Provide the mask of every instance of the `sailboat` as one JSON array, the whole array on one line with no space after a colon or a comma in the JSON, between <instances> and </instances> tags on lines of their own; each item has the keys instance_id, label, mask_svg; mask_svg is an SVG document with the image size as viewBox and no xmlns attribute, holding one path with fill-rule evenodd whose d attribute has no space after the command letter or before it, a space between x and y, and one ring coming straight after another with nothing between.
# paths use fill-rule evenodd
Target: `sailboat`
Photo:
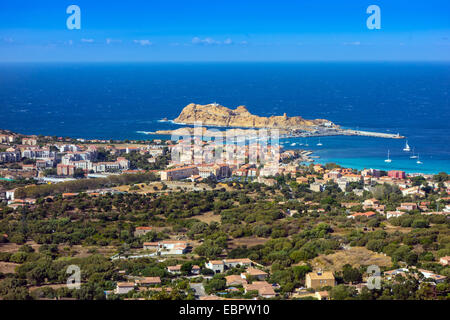
<instances>
[{"instance_id":1,"label":"sailboat","mask_svg":"<svg viewBox=\"0 0 450 320\"><path fill-rule=\"evenodd\" d=\"M307 142L306 138L305 140L305 144L304 145L308 147L309 145Z\"/></svg>"},{"instance_id":2,"label":"sailboat","mask_svg":"<svg viewBox=\"0 0 450 320\"><path fill-rule=\"evenodd\" d=\"M403 150L403 151L407 152L411 151L409 144L408 146L408 141L406 141L406 144Z\"/></svg>"},{"instance_id":3,"label":"sailboat","mask_svg":"<svg viewBox=\"0 0 450 320\"><path fill-rule=\"evenodd\" d=\"M420 162L419 153L417 156L418 161L417 159L416 163L418 164L422 164L421 160Z\"/></svg>"},{"instance_id":4,"label":"sailboat","mask_svg":"<svg viewBox=\"0 0 450 320\"><path fill-rule=\"evenodd\" d=\"M321 146L324 145L320 142L320 138L319 141L317 144L317 146Z\"/></svg>"},{"instance_id":5,"label":"sailboat","mask_svg":"<svg viewBox=\"0 0 450 320\"><path fill-rule=\"evenodd\" d=\"M383 160L387 163L391 163L392 161L390 158L390 152L388 149L388 155L387 159Z\"/></svg>"},{"instance_id":6,"label":"sailboat","mask_svg":"<svg viewBox=\"0 0 450 320\"><path fill-rule=\"evenodd\" d=\"M415 148L413 148L413 154L409 157L412 159L418 158L417 157L417 155L415 155Z\"/></svg>"}]
</instances>

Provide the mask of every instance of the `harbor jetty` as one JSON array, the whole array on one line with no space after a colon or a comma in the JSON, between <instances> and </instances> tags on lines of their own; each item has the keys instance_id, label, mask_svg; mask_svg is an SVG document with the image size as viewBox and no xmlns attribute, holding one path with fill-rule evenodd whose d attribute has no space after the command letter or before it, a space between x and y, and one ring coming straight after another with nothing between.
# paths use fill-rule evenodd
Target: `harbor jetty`
<instances>
[{"instance_id":1,"label":"harbor jetty","mask_svg":"<svg viewBox=\"0 0 450 320\"><path fill-rule=\"evenodd\" d=\"M405 137L399 134L395 134L375 132L347 129L335 128L330 129L328 128L315 128L315 130L301 130L297 129L293 130L280 129L278 132L280 139L292 138L299 137L304 138L313 137L336 136L363 136L393 139L404 139ZM141 132L146 134L153 135L183 136L187 133L191 135L195 135L199 134L205 137L215 137L218 135L225 135L229 134L234 136L245 137L258 136L258 129L229 129L225 130L220 133L216 130L209 130L205 127L201 127L199 131L195 131L193 127L184 127L173 130L159 130L155 132ZM268 129L270 135L270 131L275 129Z\"/></svg>"},{"instance_id":2,"label":"harbor jetty","mask_svg":"<svg viewBox=\"0 0 450 320\"><path fill-rule=\"evenodd\" d=\"M306 131L294 130L289 132L285 137L310 137L333 136L337 136L341 135L350 136L364 136L381 138L396 139L404 139L405 137L399 134L400 133L395 134L376 132L348 129L334 128L330 129L326 128L316 128L316 130L310 131Z\"/></svg>"},{"instance_id":3,"label":"harbor jetty","mask_svg":"<svg viewBox=\"0 0 450 320\"><path fill-rule=\"evenodd\" d=\"M399 133L395 134L384 133L376 132L363 131L346 129L347 130L343 130L346 135L366 136L375 137L385 138L398 139L404 139L405 137L400 135Z\"/></svg>"}]
</instances>

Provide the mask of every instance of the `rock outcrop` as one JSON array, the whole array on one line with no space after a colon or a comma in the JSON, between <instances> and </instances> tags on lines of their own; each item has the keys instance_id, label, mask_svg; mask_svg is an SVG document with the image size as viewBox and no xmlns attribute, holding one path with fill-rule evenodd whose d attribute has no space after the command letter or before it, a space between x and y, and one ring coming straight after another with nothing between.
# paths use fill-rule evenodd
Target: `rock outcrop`
<instances>
[{"instance_id":1,"label":"rock outcrop","mask_svg":"<svg viewBox=\"0 0 450 320\"><path fill-rule=\"evenodd\" d=\"M239 106L233 110L217 104L202 105L191 103L184 108L180 114L174 121L175 123L192 124L196 122L200 122L204 125L230 127L261 128L268 128L291 129L319 126L329 126L336 127L333 123L324 119L306 120L299 116L289 117L285 113L281 116L261 117L250 113L245 106Z\"/></svg>"}]
</instances>

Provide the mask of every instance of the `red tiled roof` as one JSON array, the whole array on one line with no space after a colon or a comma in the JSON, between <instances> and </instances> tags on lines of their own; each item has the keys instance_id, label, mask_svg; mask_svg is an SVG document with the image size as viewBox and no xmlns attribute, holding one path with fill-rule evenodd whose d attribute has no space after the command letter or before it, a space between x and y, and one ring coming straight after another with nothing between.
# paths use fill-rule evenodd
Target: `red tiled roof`
<instances>
[{"instance_id":1,"label":"red tiled roof","mask_svg":"<svg viewBox=\"0 0 450 320\"><path fill-rule=\"evenodd\" d=\"M152 230L152 227L148 227L143 226L139 227L136 227L136 230Z\"/></svg>"},{"instance_id":2,"label":"red tiled roof","mask_svg":"<svg viewBox=\"0 0 450 320\"><path fill-rule=\"evenodd\" d=\"M359 216L363 216L370 217L376 215L376 212L371 211L369 212L358 212L351 215L351 216L355 217Z\"/></svg>"}]
</instances>

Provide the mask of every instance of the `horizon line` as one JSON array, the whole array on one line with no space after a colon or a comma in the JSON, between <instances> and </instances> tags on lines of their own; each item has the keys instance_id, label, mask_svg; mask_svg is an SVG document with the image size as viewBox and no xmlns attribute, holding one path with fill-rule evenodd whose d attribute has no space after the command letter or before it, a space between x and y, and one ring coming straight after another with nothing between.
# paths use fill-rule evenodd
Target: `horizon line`
<instances>
[{"instance_id":1,"label":"horizon line","mask_svg":"<svg viewBox=\"0 0 450 320\"><path fill-rule=\"evenodd\" d=\"M131 63L129 64L138 63L450 63L450 59L446 60L422 60L418 59L406 60L385 59L362 60L346 60L336 59L316 60L310 59L312 60L136 60L132 61L122 60L100 61L94 60L80 60L76 61L70 60L53 61L41 60L18 60L16 61L0 60L0 64L28 64L32 63L53 64L61 63L70 64L78 64L82 63L97 64L104 64Z\"/></svg>"}]
</instances>

